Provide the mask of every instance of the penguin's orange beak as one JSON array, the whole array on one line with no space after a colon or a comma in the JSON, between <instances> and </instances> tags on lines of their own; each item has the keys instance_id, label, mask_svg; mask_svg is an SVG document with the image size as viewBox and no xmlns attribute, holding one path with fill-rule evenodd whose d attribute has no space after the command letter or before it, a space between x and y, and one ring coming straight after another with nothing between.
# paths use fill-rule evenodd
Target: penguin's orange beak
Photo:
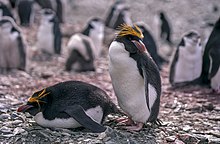
<instances>
[{"instance_id":1,"label":"penguin's orange beak","mask_svg":"<svg viewBox=\"0 0 220 144\"><path fill-rule=\"evenodd\" d=\"M32 105L24 105L20 106L17 110L17 112L24 112L33 107Z\"/></svg>"},{"instance_id":2,"label":"penguin's orange beak","mask_svg":"<svg viewBox=\"0 0 220 144\"><path fill-rule=\"evenodd\" d=\"M146 48L143 42L139 40L140 41L134 40L132 40L132 41L136 47L141 51L139 52L143 52L146 51Z\"/></svg>"}]
</instances>

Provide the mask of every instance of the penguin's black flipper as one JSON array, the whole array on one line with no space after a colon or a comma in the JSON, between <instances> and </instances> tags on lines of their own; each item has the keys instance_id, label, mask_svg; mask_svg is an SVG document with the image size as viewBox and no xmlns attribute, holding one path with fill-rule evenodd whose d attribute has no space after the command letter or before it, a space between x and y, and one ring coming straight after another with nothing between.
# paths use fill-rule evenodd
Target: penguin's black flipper
<instances>
[{"instance_id":1,"label":"penguin's black flipper","mask_svg":"<svg viewBox=\"0 0 220 144\"><path fill-rule=\"evenodd\" d=\"M101 125L96 122L86 114L83 108L79 105L72 105L74 106L70 106L66 109L63 111L65 112L72 117L80 124L84 127L92 131L93 132L98 133L103 132L107 129L105 127Z\"/></svg>"},{"instance_id":2,"label":"penguin's black flipper","mask_svg":"<svg viewBox=\"0 0 220 144\"><path fill-rule=\"evenodd\" d=\"M148 109L150 110L149 101L149 96L148 86L148 82L147 78L148 80L147 76L147 72L145 67L143 66L142 68L144 80L145 90L146 101Z\"/></svg>"},{"instance_id":3,"label":"penguin's black flipper","mask_svg":"<svg viewBox=\"0 0 220 144\"><path fill-rule=\"evenodd\" d=\"M211 58L210 62L213 62L209 65L212 65L210 67L209 74L208 78L210 79L215 76L218 71L220 65L220 61L218 59L219 56L220 50L218 50L219 52L217 52L213 47L210 51L210 53L209 53Z\"/></svg>"}]
</instances>

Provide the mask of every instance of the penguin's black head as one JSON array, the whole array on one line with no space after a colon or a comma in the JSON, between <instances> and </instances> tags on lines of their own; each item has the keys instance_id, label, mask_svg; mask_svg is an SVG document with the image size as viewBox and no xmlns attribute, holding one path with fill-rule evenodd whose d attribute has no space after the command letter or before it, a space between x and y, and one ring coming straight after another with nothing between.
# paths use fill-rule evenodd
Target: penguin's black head
<instances>
[{"instance_id":1,"label":"penguin's black head","mask_svg":"<svg viewBox=\"0 0 220 144\"><path fill-rule=\"evenodd\" d=\"M161 20L165 19L165 15L163 11L162 11L158 13L160 14L159 15Z\"/></svg>"},{"instance_id":2,"label":"penguin's black head","mask_svg":"<svg viewBox=\"0 0 220 144\"><path fill-rule=\"evenodd\" d=\"M45 104L47 104L48 100L48 95L51 93L49 92L45 89L43 89L43 90L35 92L28 100L27 104L25 105L20 106L17 110L19 112L27 112L34 116L39 112L43 111L45 108Z\"/></svg>"},{"instance_id":3,"label":"penguin's black head","mask_svg":"<svg viewBox=\"0 0 220 144\"><path fill-rule=\"evenodd\" d=\"M116 40L119 39L126 39L124 40L132 42L137 49L141 52L147 51L146 50L146 48L142 41L142 40L144 37L144 36L140 28L136 25L133 26L133 27L126 24L123 24L119 26L119 31L117 35Z\"/></svg>"}]
</instances>

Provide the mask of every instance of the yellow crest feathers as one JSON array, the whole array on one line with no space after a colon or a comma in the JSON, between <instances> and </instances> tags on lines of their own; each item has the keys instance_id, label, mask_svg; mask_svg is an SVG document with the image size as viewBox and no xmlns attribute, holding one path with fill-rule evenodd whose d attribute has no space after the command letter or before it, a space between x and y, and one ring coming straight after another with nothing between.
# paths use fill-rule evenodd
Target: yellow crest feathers
<instances>
[{"instance_id":1,"label":"yellow crest feathers","mask_svg":"<svg viewBox=\"0 0 220 144\"><path fill-rule=\"evenodd\" d=\"M121 24L118 28L119 32L117 33L117 37L122 37L128 35L136 36L142 39L144 37L141 30L138 26L134 24L134 27L131 26L126 24Z\"/></svg>"},{"instance_id":2,"label":"yellow crest feathers","mask_svg":"<svg viewBox=\"0 0 220 144\"><path fill-rule=\"evenodd\" d=\"M38 99L40 99L48 95L50 92L46 93L45 94L46 90L45 88L40 94L39 93L37 97L30 97L28 100L28 102L32 102L31 103L35 102L39 103L40 102L44 102Z\"/></svg>"}]
</instances>

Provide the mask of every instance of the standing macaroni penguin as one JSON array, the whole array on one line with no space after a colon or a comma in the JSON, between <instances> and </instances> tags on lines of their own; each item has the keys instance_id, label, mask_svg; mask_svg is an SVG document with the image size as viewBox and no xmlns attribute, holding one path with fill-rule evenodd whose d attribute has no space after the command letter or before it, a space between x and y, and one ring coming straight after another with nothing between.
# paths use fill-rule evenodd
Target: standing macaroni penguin
<instances>
[{"instance_id":1,"label":"standing macaroni penguin","mask_svg":"<svg viewBox=\"0 0 220 144\"><path fill-rule=\"evenodd\" d=\"M11 17L6 17L8 16L4 17L0 20L0 40L1 38L0 45L0 68L1 72L5 72L12 69L16 69L25 70L26 62L26 46L23 40L23 38L21 33L17 25Z\"/></svg>"},{"instance_id":2,"label":"standing macaroni penguin","mask_svg":"<svg viewBox=\"0 0 220 144\"><path fill-rule=\"evenodd\" d=\"M84 127L94 132L102 132L107 129L103 126L101 124L106 116L111 113L121 113L114 103L110 100L108 95L101 89L93 85L86 83L78 81L65 81L67 82L62 82L46 88L42 90L35 92L28 100L27 104L19 107L17 111L20 112L27 112L34 116L35 122L44 127L57 128L71 128Z\"/></svg>"},{"instance_id":3,"label":"standing macaroni penguin","mask_svg":"<svg viewBox=\"0 0 220 144\"><path fill-rule=\"evenodd\" d=\"M161 90L161 81L160 74L158 68L148 53L145 46L141 40L143 37L141 30L135 25L132 27L123 23L115 39L111 44L109 50L109 57L110 59L109 70L114 90L118 100L118 103L121 108L129 117L129 121L134 121L127 129L137 131L141 129L146 122L156 122L158 116L159 110Z\"/></svg>"},{"instance_id":4,"label":"standing macaroni penguin","mask_svg":"<svg viewBox=\"0 0 220 144\"><path fill-rule=\"evenodd\" d=\"M41 51L50 55L56 54L60 54L61 52L62 34L61 36L60 24L54 11L50 9L43 9L41 12L42 14L40 26L38 30L37 37L37 42L36 46L37 48L43 50Z\"/></svg>"},{"instance_id":5,"label":"standing macaroni penguin","mask_svg":"<svg viewBox=\"0 0 220 144\"><path fill-rule=\"evenodd\" d=\"M203 54L200 36L198 33L198 32L191 30L191 31L184 35L180 43L175 52L173 59L171 63L170 71L169 80L172 86L183 85L188 83L191 82L199 77L201 73L202 67L202 54Z\"/></svg>"}]
</instances>

